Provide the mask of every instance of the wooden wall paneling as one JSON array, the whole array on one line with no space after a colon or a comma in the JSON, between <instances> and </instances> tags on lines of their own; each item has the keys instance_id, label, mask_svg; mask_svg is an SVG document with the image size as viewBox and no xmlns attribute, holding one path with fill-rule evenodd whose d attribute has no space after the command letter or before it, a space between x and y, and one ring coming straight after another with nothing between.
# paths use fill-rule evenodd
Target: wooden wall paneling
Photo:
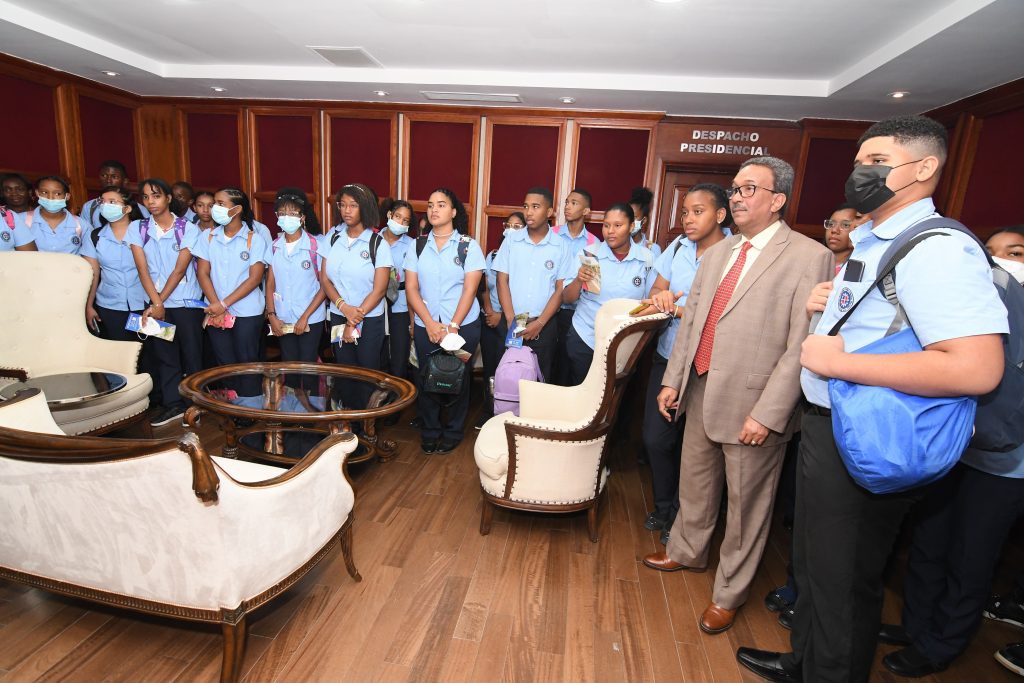
<instances>
[{"instance_id":1,"label":"wooden wall paneling","mask_svg":"<svg viewBox=\"0 0 1024 683\"><path fill-rule=\"evenodd\" d=\"M942 201L937 206L948 216L959 220L962 211L983 124L980 118L970 113L964 112L958 115L953 135L949 141L950 148L946 166L936 193Z\"/></svg>"},{"instance_id":2,"label":"wooden wall paneling","mask_svg":"<svg viewBox=\"0 0 1024 683\"><path fill-rule=\"evenodd\" d=\"M962 185L958 208L959 219L971 228L983 240L998 228L1024 223L1024 210L1021 206L1016 192L1009 191L1013 186L1011 170L1024 154L1024 138L1019 134L1024 128L1024 107L1012 109L979 117L976 143L971 146L973 154L969 176Z\"/></svg>"},{"instance_id":3,"label":"wooden wall paneling","mask_svg":"<svg viewBox=\"0 0 1024 683\"><path fill-rule=\"evenodd\" d=\"M248 171L250 155L246 134L246 118L241 107L230 105L193 105L176 107L179 141L179 165L182 177L199 189L214 191L220 187L228 185L237 185L248 194L252 189ZM238 159L234 174L222 174L222 169L210 168L207 163L218 158L229 157L233 155ZM206 122L221 125L226 129L223 133L218 129L209 132L198 130ZM229 119L233 119L233 125L226 125ZM227 141L233 138L233 145ZM217 119L224 119L222 124Z\"/></svg>"},{"instance_id":4,"label":"wooden wall paneling","mask_svg":"<svg viewBox=\"0 0 1024 683\"><path fill-rule=\"evenodd\" d=\"M276 226L270 214L275 193L279 187L288 185L299 186L314 196L314 205L320 205L321 185L321 155L320 110L305 108L251 108L247 110L248 132L248 145L250 156L250 176L252 183L253 208L258 220L266 224L276 233ZM292 125L287 119L305 119L309 127L308 149L303 150L308 141L301 138L303 125ZM292 135L296 137L281 139L274 137L270 133ZM276 154L280 152L284 155L280 158L264 158L271 153ZM301 169L304 163L307 170Z\"/></svg>"},{"instance_id":5,"label":"wooden wall paneling","mask_svg":"<svg viewBox=\"0 0 1024 683\"><path fill-rule=\"evenodd\" d=\"M466 163L468 174L459 169L456 176L464 176L468 188L461 188L452 187L465 206L471 229L474 224L473 219L475 212L474 199L477 193L477 187L480 141L480 117L436 112L424 113L403 113L402 155L403 163L400 172L407 199L418 214L425 211L428 197L416 195L430 191L424 189L445 185L446 181L439 176L436 181L430 178L420 178L412 171L415 161L412 156L415 147L419 145L412 140L414 129L421 128L426 133L430 132L429 123L471 125L471 142L467 151L469 159L461 159L462 163ZM429 124L422 127L415 124ZM463 190L467 196L462 196Z\"/></svg>"},{"instance_id":6,"label":"wooden wall paneling","mask_svg":"<svg viewBox=\"0 0 1024 683\"><path fill-rule=\"evenodd\" d=\"M325 174L322 192L324 198L321 209L325 215L324 226L329 225L332 219L333 196L342 185L348 182L361 182L371 186L381 199L398 196L398 142L399 132L397 111L370 110L334 107L323 111L325 118L323 148ZM363 138L351 141L351 146L341 146L336 138L336 130L346 119L360 128L358 122L389 124L389 130L386 150L379 147L379 140L373 139L373 131L366 130ZM380 171L381 161L386 158L387 172Z\"/></svg>"},{"instance_id":7,"label":"wooden wall paneling","mask_svg":"<svg viewBox=\"0 0 1024 683\"><path fill-rule=\"evenodd\" d=\"M799 156L794 166L795 174L793 193L785 213L785 218L793 228L815 239L822 238L821 221L828 217L822 214L842 202L845 179L852 167L856 151L856 141L870 125L871 122L806 119L801 122L802 131ZM801 198L805 196L805 185L817 186L821 182L810 182L809 177L823 173L827 174L829 178L828 186L835 185L835 190L826 199L816 195L811 201L813 208L806 204L801 214ZM834 144L827 143L815 145L816 141L837 141L839 145L846 146L842 141L852 141L851 153L848 162L832 159L836 152Z\"/></svg>"},{"instance_id":8,"label":"wooden wall paneling","mask_svg":"<svg viewBox=\"0 0 1024 683\"><path fill-rule=\"evenodd\" d=\"M141 177L143 166L139 113L142 99L105 88L100 88L89 85L75 85L83 155L83 172L87 191L91 194L98 193L101 187L98 175L99 165L103 160L114 159L124 164L128 172L129 187L134 188ZM119 110L127 110L126 126L122 128L113 128L118 118L125 118ZM132 138L130 145L126 145L124 137L129 130ZM94 112L95 120L88 114Z\"/></svg>"},{"instance_id":9,"label":"wooden wall paneling","mask_svg":"<svg viewBox=\"0 0 1024 683\"><path fill-rule=\"evenodd\" d=\"M138 123L138 144L141 159L140 170L140 177L160 177L172 183L185 178L184 169L179 151L184 148L176 113L172 105L152 105L146 104L139 108L137 119Z\"/></svg>"},{"instance_id":10,"label":"wooden wall paneling","mask_svg":"<svg viewBox=\"0 0 1024 683\"><path fill-rule=\"evenodd\" d=\"M533 127L555 129L557 133L552 142L555 146L551 168L528 168L528 160L522 158L514 160L521 163L526 173L517 173L512 184L522 185L522 192L532 186L547 186L554 196L555 221L565 198L560 196L558 182L563 165L567 119L521 116L487 116L484 139L484 230L480 236L481 248L486 252L500 241L502 229L501 222L514 211L521 210L521 205L512 202L514 192L506 191L495 193L495 174L492 167L495 162L494 143L496 127L500 132L503 126L507 133L514 135L517 131L512 127ZM498 164L511 163L513 160L497 158ZM496 204L494 194L499 194ZM501 218L493 222L492 218Z\"/></svg>"},{"instance_id":11,"label":"wooden wall paneling","mask_svg":"<svg viewBox=\"0 0 1024 683\"><path fill-rule=\"evenodd\" d=\"M86 187L84 167L84 155L82 147L82 134L78 109L78 98L74 85L64 84L54 88L54 99L56 107L56 132L61 159L61 174L69 183L71 187L73 211L80 211L81 207L88 198Z\"/></svg>"}]
</instances>

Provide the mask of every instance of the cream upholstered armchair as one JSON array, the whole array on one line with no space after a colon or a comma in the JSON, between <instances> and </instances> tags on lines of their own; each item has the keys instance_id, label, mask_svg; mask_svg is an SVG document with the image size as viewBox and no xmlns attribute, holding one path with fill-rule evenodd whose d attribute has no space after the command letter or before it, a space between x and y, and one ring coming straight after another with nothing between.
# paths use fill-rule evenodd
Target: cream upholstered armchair
<instances>
[{"instance_id":1,"label":"cream upholstered armchair","mask_svg":"<svg viewBox=\"0 0 1024 683\"><path fill-rule=\"evenodd\" d=\"M299 580L340 541L349 575L360 581L351 556L351 515L355 496L344 469L345 460L358 444L353 435L331 435L290 469L208 456L193 433L180 440L136 440L64 436L55 425L40 391L27 390L0 405L0 538L0 578L104 604L186 620L220 623L225 637L221 681L236 681L246 644L246 616Z\"/></svg>"},{"instance_id":2,"label":"cream upholstered armchair","mask_svg":"<svg viewBox=\"0 0 1024 683\"><path fill-rule=\"evenodd\" d=\"M478 435L475 447L475 460L479 469L483 500L480 534L489 533L494 506L523 510L566 513L586 509L590 539L597 542L597 506L608 476L605 464L609 437L625 387L643 350L668 318L664 313L634 318L627 313L640 302L630 299L614 299L600 307L595 323L596 347L590 370L581 385L569 387L520 380L520 417L508 412L497 415L487 421Z\"/></svg>"},{"instance_id":3,"label":"cream upholstered armchair","mask_svg":"<svg viewBox=\"0 0 1024 683\"><path fill-rule=\"evenodd\" d=\"M6 302L0 321L0 386L22 379L74 372L113 372L127 377L127 385L114 393L81 403L53 409L53 418L63 432L70 435L103 433L138 419L148 409L152 380L148 374L136 372L141 343L102 340L90 334L85 324L85 307L93 275L90 265L81 257L65 254L38 252L0 252L0 289Z\"/></svg>"}]
</instances>

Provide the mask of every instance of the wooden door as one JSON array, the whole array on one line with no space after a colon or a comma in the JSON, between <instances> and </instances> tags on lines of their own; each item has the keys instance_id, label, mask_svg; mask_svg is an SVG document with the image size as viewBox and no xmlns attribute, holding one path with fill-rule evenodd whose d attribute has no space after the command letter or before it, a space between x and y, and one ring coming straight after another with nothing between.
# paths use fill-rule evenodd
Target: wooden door
<instances>
[{"instance_id":1,"label":"wooden door","mask_svg":"<svg viewBox=\"0 0 1024 683\"><path fill-rule=\"evenodd\" d=\"M726 188L730 187L735 173L735 169L728 169L713 168L703 169L668 167L662 182L661 201L655 240L663 248L682 232L679 214L685 194L690 187L699 183L714 183Z\"/></svg>"}]
</instances>

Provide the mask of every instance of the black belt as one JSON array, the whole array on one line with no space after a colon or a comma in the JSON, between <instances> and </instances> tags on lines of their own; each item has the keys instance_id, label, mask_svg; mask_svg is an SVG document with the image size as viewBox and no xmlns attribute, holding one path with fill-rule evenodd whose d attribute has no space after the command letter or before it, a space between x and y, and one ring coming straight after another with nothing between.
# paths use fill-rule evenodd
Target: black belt
<instances>
[{"instance_id":1,"label":"black belt","mask_svg":"<svg viewBox=\"0 0 1024 683\"><path fill-rule=\"evenodd\" d=\"M810 414L825 417L831 418L832 413L831 409L822 407L815 404L807 404L806 412Z\"/></svg>"}]
</instances>

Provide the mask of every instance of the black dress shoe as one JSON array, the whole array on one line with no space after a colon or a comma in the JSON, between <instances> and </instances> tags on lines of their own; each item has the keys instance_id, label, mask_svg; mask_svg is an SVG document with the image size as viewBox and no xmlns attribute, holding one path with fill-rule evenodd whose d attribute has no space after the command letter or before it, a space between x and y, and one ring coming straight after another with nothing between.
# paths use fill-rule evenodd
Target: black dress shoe
<instances>
[{"instance_id":1,"label":"black dress shoe","mask_svg":"<svg viewBox=\"0 0 1024 683\"><path fill-rule=\"evenodd\" d=\"M667 519L656 510L649 513L644 523L644 528L652 531L665 529L667 524Z\"/></svg>"},{"instance_id":2,"label":"black dress shoe","mask_svg":"<svg viewBox=\"0 0 1024 683\"><path fill-rule=\"evenodd\" d=\"M426 454L432 454L437 452L439 441L436 439L423 439L421 443L421 447L422 451Z\"/></svg>"},{"instance_id":3,"label":"black dress shoe","mask_svg":"<svg viewBox=\"0 0 1024 683\"><path fill-rule=\"evenodd\" d=\"M879 630L878 641L884 644L906 647L911 645L912 641L902 625L887 624L882 623Z\"/></svg>"},{"instance_id":4,"label":"black dress shoe","mask_svg":"<svg viewBox=\"0 0 1024 683\"><path fill-rule=\"evenodd\" d=\"M783 683L797 682L802 681L802 674L798 672L791 672L782 667L781 661L782 653L753 649L755 648L739 647L736 656L738 662L749 670L767 680Z\"/></svg>"},{"instance_id":5,"label":"black dress shoe","mask_svg":"<svg viewBox=\"0 0 1024 683\"><path fill-rule=\"evenodd\" d=\"M780 611L778 619L779 624L788 630L792 630L793 624L795 617L795 609L792 605Z\"/></svg>"},{"instance_id":6,"label":"black dress shoe","mask_svg":"<svg viewBox=\"0 0 1024 683\"><path fill-rule=\"evenodd\" d=\"M659 540L663 546L667 546L669 540L670 532L669 528L664 528L661 533Z\"/></svg>"},{"instance_id":7,"label":"black dress shoe","mask_svg":"<svg viewBox=\"0 0 1024 683\"><path fill-rule=\"evenodd\" d=\"M782 592L786 589L785 585L774 590L767 595L764 600L764 603L767 609L772 612L779 612L792 605L782 597Z\"/></svg>"},{"instance_id":8,"label":"black dress shoe","mask_svg":"<svg viewBox=\"0 0 1024 683\"><path fill-rule=\"evenodd\" d=\"M438 443L436 449L432 452L435 454L444 454L449 453L456 449L461 444L461 440L457 440L448 438L442 438Z\"/></svg>"},{"instance_id":9,"label":"black dress shoe","mask_svg":"<svg viewBox=\"0 0 1024 683\"><path fill-rule=\"evenodd\" d=\"M914 647L910 646L885 655L882 661L884 666L893 673L899 676L911 678L917 678L943 671L947 668L948 663L937 664L930 661Z\"/></svg>"}]
</instances>

